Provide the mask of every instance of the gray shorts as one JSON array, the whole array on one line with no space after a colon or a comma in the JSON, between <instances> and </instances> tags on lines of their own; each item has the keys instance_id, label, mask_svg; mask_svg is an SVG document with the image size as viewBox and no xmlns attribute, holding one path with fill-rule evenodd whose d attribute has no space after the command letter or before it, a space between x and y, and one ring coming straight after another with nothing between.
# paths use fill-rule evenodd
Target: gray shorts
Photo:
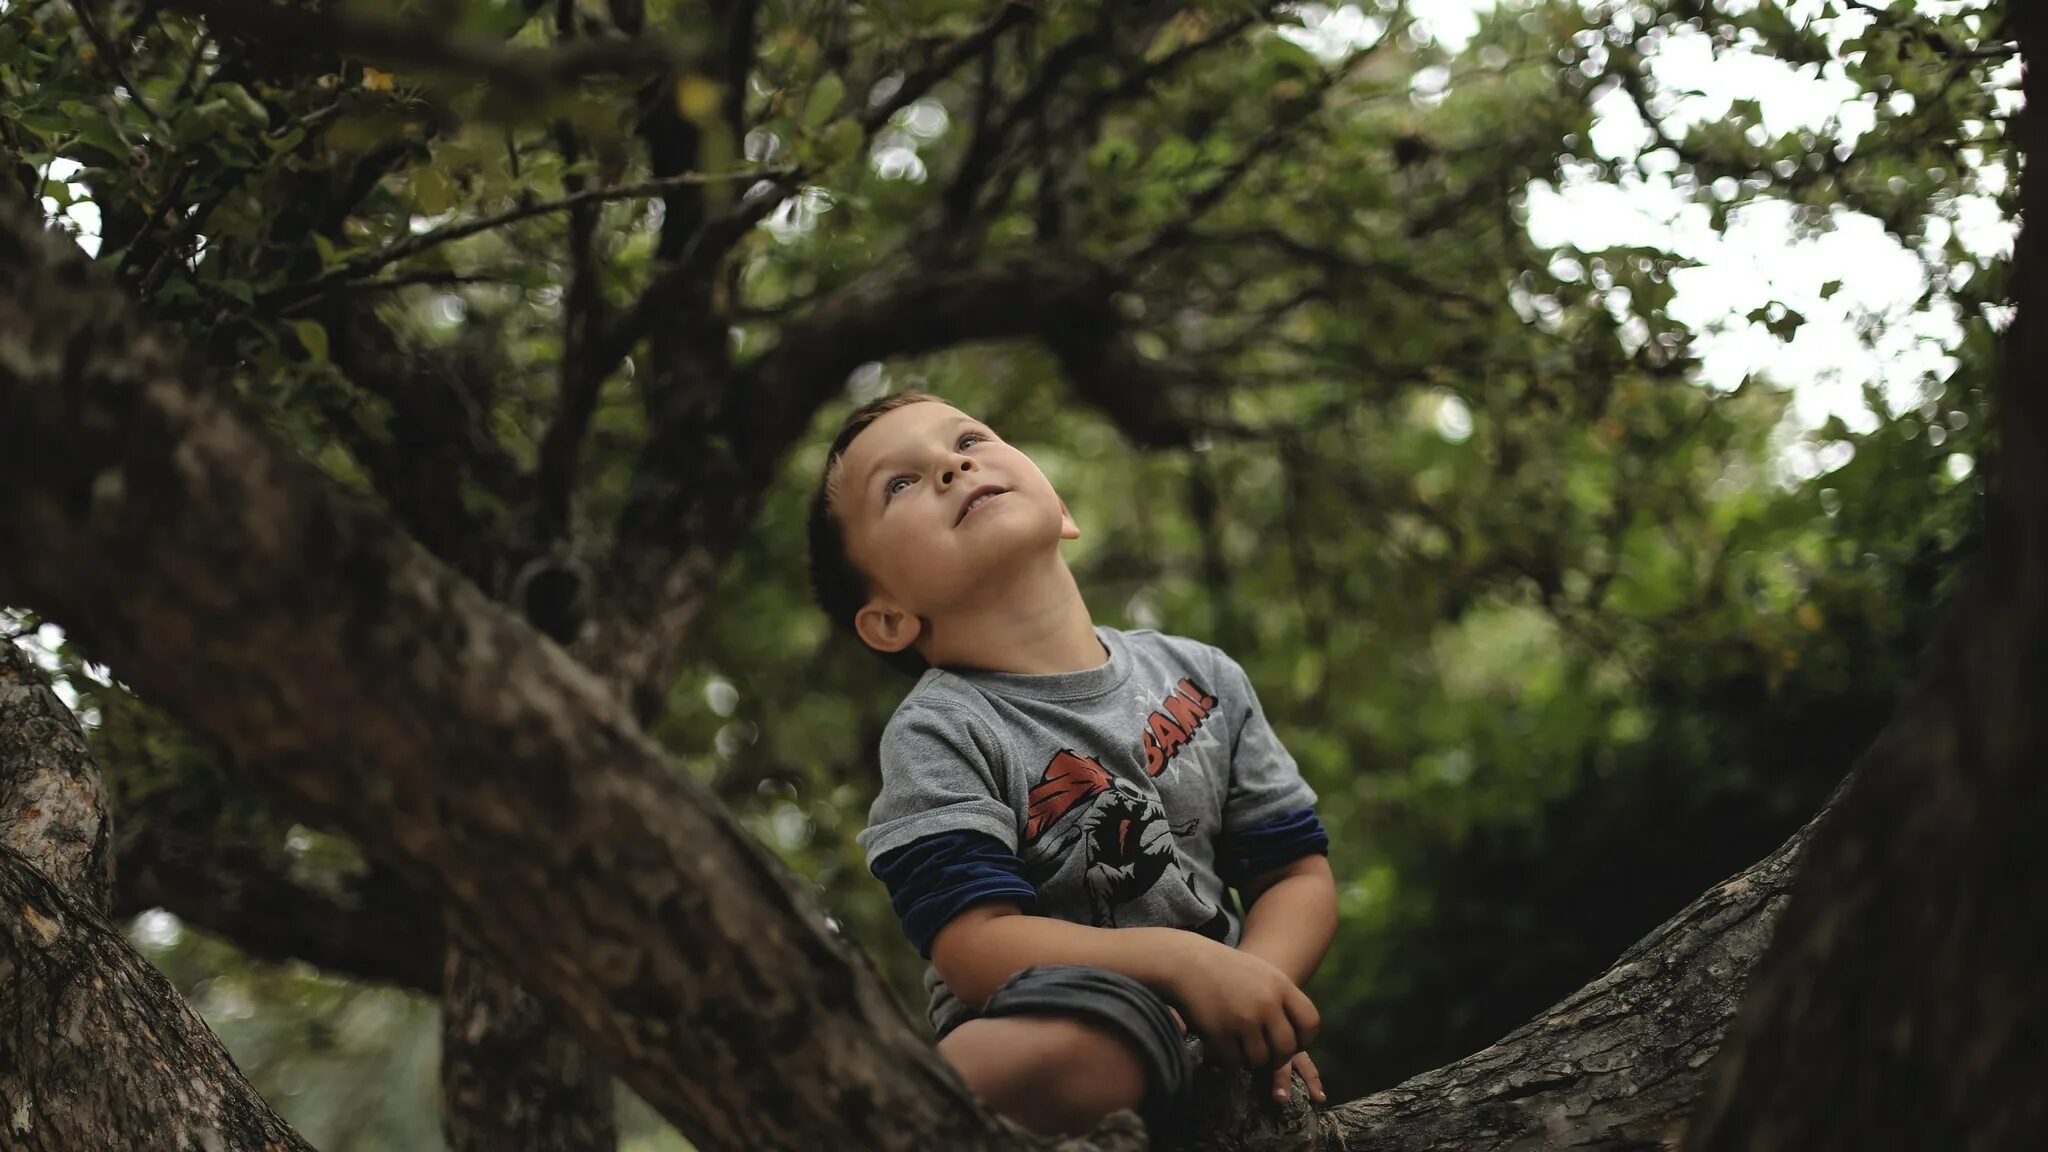
<instances>
[{"instance_id":1,"label":"gray shorts","mask_svg":"<svg viewBox=\"0 0 2048 1152\"><path fill-rule=\"evenodd\" d=\"M1037 1015L1075 1017L1109 1028L1132 1045L1146 1071L1147 1093L1140 1113L1155 1143L1162 1146L1176 1136L1190 1106L1195 1068L1169 1006L1159 995L1135 979L1101 968L1076 965L1047 965L1028 968L1016 973L993 993L979 1015L986 1017Z\"/></svg>"}]
</instances>

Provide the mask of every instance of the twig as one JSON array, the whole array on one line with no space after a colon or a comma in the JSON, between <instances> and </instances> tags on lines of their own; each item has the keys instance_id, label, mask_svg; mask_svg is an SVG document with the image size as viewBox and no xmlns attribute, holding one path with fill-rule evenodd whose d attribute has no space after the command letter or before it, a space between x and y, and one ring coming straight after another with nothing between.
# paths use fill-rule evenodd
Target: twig
<instances>
[{"instance_id":1,"label":"twig","mask_svg":"<svg viewBox=\"0 0 2048 1152\"><path fill-rule=\"evenodd\" d=\"M784 203L800 184L801 169L790 168L775 177L781 192L748 201L696 231L679 257L646 288L628 311L605 332L589 339L590 357L583 369L602 375L609 374L611 367L628 354L659 316L671 306L677 292L721 259L734 243ZM764 176L774 170L761 170Z\"/></svg>"},{"instance_id":2,"label":"twig","mask_svg":"<svg viewBox=\"0 0 2048 1152\"><path fill-rule=\"evenodd\" d=\"M186 69L179 83L176 103L182 103L195 95L193 86L208 49L211 45L212 41L210 32L202 32L194 40Z\"/></svg>"},{"instance_id":3,"label":"twig","mask_svg":"<svg viewBox=\"0 0 2048 1152\"><path fill-rule=\"evenodd\" d=\"M520 281L504 275L492 275L433 270L423 270L335 285L329 292L342 293L361 293L398 290L416 286L456 287L485 285L500 286L518 286ZM310 298L295 302L280 309L279 315L289 315L311 304Z\"/></svg>"},{"instance_id":4,"label":"twig","mask_svg":"<svg viewBox=\"0 0 2048 1152\"><path fill-rule=\"evenodd\" d=\"M276 298L296 299L318 294L342 282L359 279L388 265L416 255L431 248L535 216L571 209L579 205L660 196L679 188L717 182L774 179L790 174L794 169L766 168L722 173L685 173L659 180L587 190L554 200L528 203L498 215L448 225L406 238L381 250L351 260L311 281L278 289L262 298L264 302L274 302Z\"/></svg>"},{"instance_id":5,"label":"twig","mask_svg":"<svg viewBox=\"0 0 2048 1152\"><path fill-rule=\"evenodd\" d=\"M864 132L871 134L889 121L894 114L923 96L933 85L981 52L1006 30L1035 15L1034 4L1011 0L993 17L973 32L951 43L926 67L905 77L891 96L879 104L874 103L871 89L860 122Z\"/></svg>"},{"instance_id":6,"label":"twig","mask_svg":"<svg viewBox=\"0 0 2048 1152\"><path fill-rule=\"evenodd\" d=\"M90 0L78 0L72 6L82 26L100 58L105 61L114 78L149 119L161 125L166 123L147 102L141 91L127 76L114 46L91 17L89 10Z\"/></svg>"}]
</instances>

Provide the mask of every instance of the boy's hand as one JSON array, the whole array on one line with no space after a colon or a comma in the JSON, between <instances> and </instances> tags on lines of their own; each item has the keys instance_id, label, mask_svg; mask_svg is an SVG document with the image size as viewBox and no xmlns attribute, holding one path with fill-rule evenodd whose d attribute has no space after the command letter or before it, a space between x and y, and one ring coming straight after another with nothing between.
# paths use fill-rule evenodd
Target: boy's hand
<instances>
[{"instance_id":1,"label":"boy's hand","mask_svg":"<svg viewBox=\"0 0 2048 1152\"><path fill-rule=\"evenodd\" d=\"M1279 1065L1274 1069L1273 1094L1276 1101L1285 1104L1291 1099L1292 1091L1291 1079L1293 1074L1299 1073L1306 1084L1309 1097L1316 1104L1327 1103L1327 1098L1318 1071L1307 1052L1298 1052L1290 1060Z\"/></svg>"},{"instance_id":2,"label":"boy's hand","mask_svg":"<svg viewBox=\"0 0 2048 1152\"><path fill-rule=\"evenodd\" d=\"M1185 954L1177 959L1167 992L1180 1002L1194 1031L1206 1041L1221 1064L1254 1067L1285 1064L1314 1040L1320 1021L1314 1005L1284 973L1265 960L1190 933Z\"/></svg>"}]
</instances>

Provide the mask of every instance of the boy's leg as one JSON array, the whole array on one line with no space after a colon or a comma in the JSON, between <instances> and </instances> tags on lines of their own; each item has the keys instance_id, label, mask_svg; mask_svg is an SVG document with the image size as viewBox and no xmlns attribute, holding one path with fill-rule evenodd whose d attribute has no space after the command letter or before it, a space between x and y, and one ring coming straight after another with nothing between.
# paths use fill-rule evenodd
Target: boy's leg
<instances>
[{"instance_id":1,"label":"boy's leg","mask_svg":"<svg viewBox=\"0 0 2048 1152\"><path fill-rule=\"evenodd\" d=\"M1192 1071L1176 1014L1156 993L1126 976L1086 966L1050 965L1020 971L992 995L979 1018L965 1022L941 1039L939 1048L978 1095L999 1112L1040 1133L1074 1134L1091 1130L1111 1112L1124 1108L1137 1109L1153 1132L1155 1146L1166 1146L1187 1105Z\"/></svg>"},{"instance_id":2,"label":"boy's leg","mask_svg":"<svg viewBox=\"0 0 2048 1152\"><path fill-rule=\"evenodd\" d=\"M1147 1073L1134 1047L1106 1028L1076 1018L1053 1015L971 1019L952 1031L937 1047L972 1089L993 1110L1042 1135L1077 1135L1092 1131L1110 1112L1140 1109L1145 1097Z\"/></svg>"}]
</instances>

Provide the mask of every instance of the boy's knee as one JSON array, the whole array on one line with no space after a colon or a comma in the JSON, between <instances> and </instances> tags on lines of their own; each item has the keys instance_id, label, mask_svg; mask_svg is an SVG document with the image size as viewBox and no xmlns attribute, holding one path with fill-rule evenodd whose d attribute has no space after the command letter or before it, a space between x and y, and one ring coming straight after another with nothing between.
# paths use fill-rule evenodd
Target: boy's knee
<instances>
[{"instance_id":1,"label":"boy's knee","mask_svg":"<svg viewBox=\"0 0 2048 1152\"><path fill-rule=\"evenodd\" d=\"M1112 1111L1139 1108L1145 1096L1146 1076L1143 1061L1132 1045L1112 1030L1080 1019L1058 1015L969 1020L940 1042L939 1050L975 1093L995 1109L1040 1132L1074 1133L1089 1130Z\"/></svg>"}]
</instances>

